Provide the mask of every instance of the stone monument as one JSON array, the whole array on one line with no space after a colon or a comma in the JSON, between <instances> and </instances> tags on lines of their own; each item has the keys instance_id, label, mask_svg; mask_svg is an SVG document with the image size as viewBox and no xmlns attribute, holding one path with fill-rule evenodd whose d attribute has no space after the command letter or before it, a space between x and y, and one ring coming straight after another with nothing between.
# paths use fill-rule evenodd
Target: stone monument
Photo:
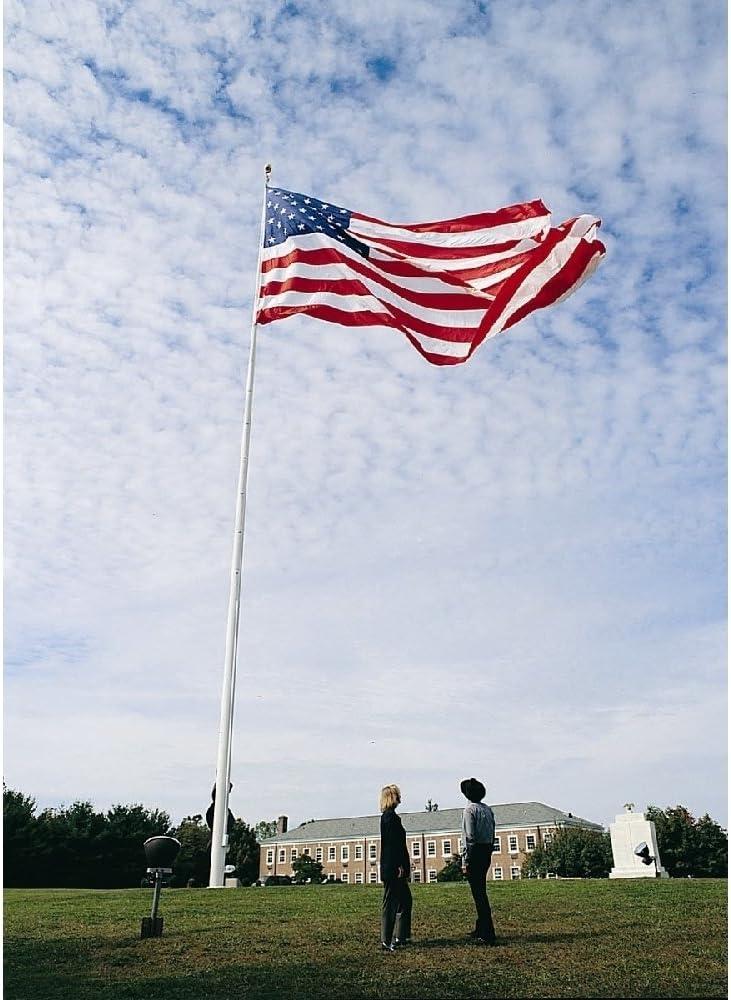
<instances>
[{"instance_id":1,"label":"stone monument","mask_svg":"<svg viewBox=\"0 0 731 1000\"><path fill-rule=\"evenodd\" d=\"M661 864L654 822L645 818L644 813L634 813L634 803L626 803L625 812L616 816L614 823L610 824L610 834L614 865L609 875L609 879L628 878L669 878L668 874Z\"/></svg>"}]
</instances>

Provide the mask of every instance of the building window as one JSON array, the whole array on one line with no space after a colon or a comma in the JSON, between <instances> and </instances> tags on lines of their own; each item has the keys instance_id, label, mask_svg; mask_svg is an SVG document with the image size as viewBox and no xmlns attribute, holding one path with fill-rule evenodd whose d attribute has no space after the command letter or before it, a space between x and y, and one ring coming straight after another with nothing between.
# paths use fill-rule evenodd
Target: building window
<instances>
[{"instance_id":1,"label":"building window","mask_svg":"<svg viewBox=\"0 0 731 1000\"><path fill-rule=\"evenodd\" d=\"M310 856L310 848L308 847L304 847L303 850L303 854L307 856Z\"/></svg>"},{"instance_id":2,"label":"building window","mask_svg":"<svg viewBox=\"0 0 731 1000\"><path fill-rule=\"evenodd\" d=\"M286 851L284 848L280 848L279 851L278 859L280 863L284 863L286 858Z\"/></svg>"},{"instance_id":3,"label":"building window","mask_svg":"<svg viewBox=\"0 0 731 1000\"><path fill-rule=\"evenodd\" d=\"M412 858L421 858L421 845L420 841L412 841Z\"/></svg>"},{"instance_id":4,"label":"building window","mask_svg":"<svg viewBox=\"0 0 731 1000\"><path fill-rule=\"evenodd\" d=\"M526 851L533 851L536 846L536 840L535 835L531 834L526 834Z\"/></svg>"},{"instance_id":5,"label":"building window","mask_svg":"<svg viewBox=\"0 0 731 1000\"><path fill-rule=\"evenodd\" d=\"M345 844L341 846L341 861L345 862L349 862L349 845Z\"/></svg>"},{"instance_id":6,"label":"building window","mask_svg":"<svg viewBox=\"0 0 731 1000\"><path fill-rule=\"evenodd\" d=\"M267 865L272 865L274 861L274 849L272 848L267 849L266 860Z\"/></svg>"},{"instance_id":7,"label":"building window","mask_svg":"<svg viewBox=\"0 0 731 1000\"><path fill-rule=\"evenodd\" d=\"M323 849L320 845L316 849L315 858L317 862L322 862L323 858Z\"/></svg>"},{"instance_id":8,"label":"building window","mask_svg":"<svg viewBox=\"0 0 731 1000\"><path fill-rule=\"evenodd\" d=\"M363 844L356 844L354 847L354 860L363 860Z\"/></svg>"},{"instance_id":9,"label":"building window","mask_svg":"<svg viewBox=\"0 0 731 1000\"><path fill-rule=\"evenodd\" d=\"M369 843L369 860L376 860L377 856L377 845L374 843Z\"/></svg>"},{"instance_id":10,"label":"building window","mask_svg":"<svg viewBox=\"0 0 731 1000\"><path fill-rule=\"evenodd\" d=\"M435 869L429 869L427 874L428 882L433 883L437 881L437 873Z\"/></svg>"},{"instance_id":11,"label":"building window","mask_svg":"<svg viewBox=\"0 0 731 1000\"><path fill-rule=\"evenodd\" d=\"M427 841L427 857L436 857L436 841Z\"/></svg>"},{"instance_id":12,"label":"building window","mask_svg":"<svg viewBox=\"0 0 731 1000\"><path fill-rule=\"evenodd\" d=\"M513 866L511 869L511 880L519 880L521 877L521 871L519 867Z\"/></svg>"},{"instance_id":13,"label":"building window","mask_svg":"<svg viewBox=\"0 0 731 1000\"><path fill-rule=\"evenodd\" d=\"M545 846L551 845L550 844L552 840L552 833L550 832L545 832L543 836L543 842Z\"/></svg>"},{"instance_id":14,"label":"building window","mask_svg":"<svg viewBox=\"0 0 731 1000\"><path fill-rule=\"evenodd\" d=\"M290 852L290 860L292 861L296 860L297 856L297 849L293 847Z\"/></svg>"},{"instance_id":15,"label":"building window","mask_svg":"<svg viewBox=\"0 0 731 1000\"><path fill-rule=\"evenodd\" d=\"M462 838L458 838L458 852L461 856L462 854L464 849L463 847L463 843Z\"/></svg>"},{"instance_id":16,"label":"building window","mask_svg":"<svg viewBox=\"0 0 731 1000\"><path fill-rule=\"evenodd\" d=\"M377 872L373 870L369 872L369 882L371 883L375 883L378 881Z\"/></svg>"},{"instance_id":17,"label":"building window","mask_svg":"<svg viewBox=\"0 0 731 1000\"><path fill-rule=\"evenodd\" d=\"M358 884L362 884L363 882L363 874L362 872L359 872L355 873L355 883Z\"/></svg>"},{"instance_id":18,"label":"building window","mask_svg":"<svg viewBox=\"0 0 731 1000\"><path fill-rule=\"evenodd\" d=\"M509 853L518 853L518 839L517 835L509 835L508 840L508 849Z\"/></svg>"},{"instance_id":19,"label":"building window","mask_svg":"<svg viewBox=\"0 0 731 1000\"><path fill-rule=\"evenodd\" d=\"M422 882L421 881L421 872L418 870L414 870L413 873L413 882L418 883Z\"/></svg>"},{"instance_id":20,"label":"building window","mask_svg":"<svg viewBox=\"0 0 731 1000\"><path fill-rule=\"evenodd\" d=\"M503 872L502 867L497 866L493 870L493 880L503 880Z\"/></svg>"},{"instance_id":21,"label":"building window","mask_svg":"<svg viewBox=\"0 0 731 1000\"><path fill-rule=\"evenodd\" d=\"M451 840L446 839L442 841L442 857L450 857L452 852L451 847Z\"/></svg>"},{"instance_id":22,"label":"building window","mask_svg":"<svg viewBox=\"0 0 731 1000\"><path fill-rule=\"evenodd\" d=\"M495 836L493 843L493 853L501 853L501 839L499 836Z\"/></svg>"},{"instance_id":23,"label":"building window","mask_svg":"<svg viewBox=\"0 0 731 1000\"><path fill-rule=\"evenodd\" d=\"M343 883L348 883L349 881L349 874L346 870L346 872L342 872L340 877Z\"/></svg>"},{"instance_id":24,"label":"building window","mask_svg":"<svg viewBox=\"0 0 731 1000\"><path fill-rule=\"evenodd\" d=\"M330 845L328 848L328 861L333 863L336 859L336 849L335 845Z\"/></svg>"}]
</instances>

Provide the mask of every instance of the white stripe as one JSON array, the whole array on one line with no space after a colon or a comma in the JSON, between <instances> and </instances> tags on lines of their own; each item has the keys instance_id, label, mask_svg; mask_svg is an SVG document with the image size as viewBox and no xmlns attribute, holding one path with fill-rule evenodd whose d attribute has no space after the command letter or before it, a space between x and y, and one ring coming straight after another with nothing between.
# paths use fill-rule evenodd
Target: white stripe
<instances>
[{"instance_id":1,"label":"white stripe","mask_svg":"<svg viewBox=\"0 0 731 1000\"><path fill-rule=\"evenodd\" d=\"M471 231L454 233L432 232L414 232L385 224L372 223L352 216L348 231L365 242L384 240L397 240L434 246L454 247L487 245L534 237L546 232L550 225L550 214L519 221Z\"/></svg>"},{"instance_id":2,"label":"white stripe","mask_svg":"<svg viewBox=\"0 0 731 1000\"><path fill-rule=\"evenodd\" d=\"M416 304L403 298L396 293L380 284L377 280L349 270L346 263L336 271L338 280L349 277L362 283L371 293L376 298L426 322L435 325L455 328L472 329L479 325L491 300L478 298L475 294L475 301L484 303L483 307L470 310L442 310ZM296 262L286 269L289 276L309 276L301 272L302 265ZM263 277L262 296L266 295L269 280L267 272ZM298 293L306 296L311 293Z\"/></svg>"},{"instance_id":3,"label":"white stripe","mask_svg":"<svg viewBox=\"0 0 731 1000\"><path fill-rule=\"evenodd\" d=\"M550 252L546 259L527 276L525 281L520 285L491 329L487 337L491 337L501 331L507 321L516 311L536 297L541 290L561 269L569 260L581 241L568 235Z\"/></svg>"},{"instance_id":4,"label":"white stripe","mask_svg":"<svg viewBox=\"0 0 731 1000\"><path fill-rule=\"evenodd\" d=\"M260 302L260 310L282 307L299 307L309 305L330 305L342 311L348 312L373 311L389 314L387 307L371 296L341 295L324 292L307 293L291 291L288 291L269 296L263 296Z\"/></svg>"},{"instance_id":5,"label":"white stripe","mask_svg":"<svg viewBox=\"0 0 731 1000\"><path fill-rule=\"evenodd\" d=\"M473 289L466 282L459 285L448 284L440 279L437 274L420 277L406 277L399 275L392 275L373 266L368 260L361 258L361 261L378 280L379 276L402 288L421 293L461 295L467 300L471 298L476 305ZM350 269L347 263L335 264L318 264L299 261L294 264L270 270L265 273L264 280L267 284L273 281L284 281L296 274L301 277L337 280L350 277L361 278L360 273Z\"/></svg>"},{"instance_id":6,"label":"white stripe","mask_svg":"<svg viewBox=\"0 0 731 1000\"><path fill-rule=\"evenodd\" d=\"M427 352L444 356L462 358L467 356L471 347L471 343L458 343L449 341L445 341L435 338L410 330L410 335L420 343Z\"/></svg>"}]
</instances>

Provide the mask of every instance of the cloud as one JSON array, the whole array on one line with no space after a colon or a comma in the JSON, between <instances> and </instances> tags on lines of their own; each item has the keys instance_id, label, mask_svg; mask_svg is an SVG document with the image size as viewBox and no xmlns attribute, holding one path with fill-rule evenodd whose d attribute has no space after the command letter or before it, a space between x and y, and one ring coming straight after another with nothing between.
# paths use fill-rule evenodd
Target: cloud
<instances>
[{"instance_id":1,"label":"cloud","mask_svg":"<svg viewBox=\"0 0 731 1000\"><path fill-rule=\"evenodd\" d=\"M290 319L261 330L256 379L233 773L236 811L252 820L286 811L293 818L373 811L378 785L398 779L410 809L431 797L454 805L462 772L483 773L499 801L535 798L606 823L626 800L683 803L723 819L725 592L725 230L724 25L718 5L572 3L382 3L375 19L366 7L333 1L323 6L224 4L11 4L6 10L6 780L48 805L86 796L100 805L141 800L183 816L206 803L214 770L233 516L264 161L274 162L274 181L392 221L444 218L542 196L559 221L585 211L603 216L604 265L574 297L488 343L459 371L432 369L393 330L347 330L306 319Z\"/></svg>"}]
</instances>

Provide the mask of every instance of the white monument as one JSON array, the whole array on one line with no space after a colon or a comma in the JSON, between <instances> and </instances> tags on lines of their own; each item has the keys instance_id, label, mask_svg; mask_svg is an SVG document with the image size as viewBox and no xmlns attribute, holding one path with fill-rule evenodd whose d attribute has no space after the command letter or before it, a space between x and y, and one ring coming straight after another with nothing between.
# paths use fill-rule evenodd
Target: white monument
<instances>
[{"instance_id":1,"label":"white monument","mask_svg":"<svg viewBox=\"0 0 731 1000\"><path fill-rule=\"evenodd\" d=\"M625 812L616 816L614 823L610 824L610 834L614 865L609 875L609 879L628 878L669 878L668 874L661 864L654 822L646 819L643 813L634 813L634 803L626 803Z\"/></svg>"}]
</instances>

